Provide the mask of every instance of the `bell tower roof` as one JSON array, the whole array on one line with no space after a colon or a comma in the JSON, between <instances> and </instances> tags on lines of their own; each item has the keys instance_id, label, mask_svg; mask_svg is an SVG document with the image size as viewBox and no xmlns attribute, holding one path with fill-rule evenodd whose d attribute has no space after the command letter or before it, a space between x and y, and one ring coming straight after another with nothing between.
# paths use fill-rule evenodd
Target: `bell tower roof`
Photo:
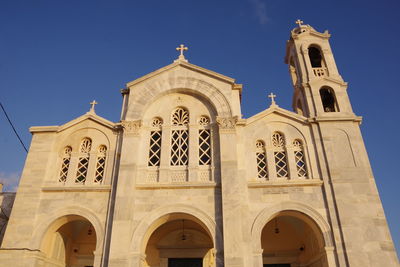
<instances>
[{"instance_id":1,"label":"bell tower roof","mask_svg":"<svg viewBox=\"0 0 400 267\"><path fill-rule=\"evenodd\" d=\"M303 24L303 21L298 19L295 23L299 26L291 30L291 39L299 39L300 37L314 35L312 36L316 36L324 38L328 38L331 36L330 35L327 29L322 33L317 31L311 26L307 24Z\"/></svg>"}]
</instances>

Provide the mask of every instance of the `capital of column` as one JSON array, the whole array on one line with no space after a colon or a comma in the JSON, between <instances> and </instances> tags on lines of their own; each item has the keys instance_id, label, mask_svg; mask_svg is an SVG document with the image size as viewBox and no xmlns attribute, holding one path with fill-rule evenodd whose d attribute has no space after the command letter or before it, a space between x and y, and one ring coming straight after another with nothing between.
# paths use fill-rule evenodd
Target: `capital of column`
<instances>
[{"instance_id":1,"label":"capital of column","mask_svg":"<svg viewBox=\"0 0 400 267\"><path fill-rule=\"evenodd\" d=\"M235 117L218 117L216 118L216 122L217 122L220 129L225 130L235 130L236 124L238 120L238 116L233 116Z\"/></svg>"},{"instance_id":2,"label":"capital of column","mask_svg":"<svg viewBox=\"0 0 400 267\"><path fill-rule=\"evenodd\" d=\"M142 125L142 121L140 120L131 121L127 121L123 120L122 122L121 120L121 124L124 129L124 133L127 134L135 135L139 135L139 132Z\"/></svg>"}]
</instances>

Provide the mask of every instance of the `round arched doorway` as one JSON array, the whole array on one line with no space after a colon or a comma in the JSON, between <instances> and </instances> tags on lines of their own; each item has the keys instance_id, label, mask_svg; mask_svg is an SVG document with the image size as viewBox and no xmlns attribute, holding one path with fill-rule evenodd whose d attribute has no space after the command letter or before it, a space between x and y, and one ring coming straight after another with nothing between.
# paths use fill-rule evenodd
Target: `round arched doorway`
<instances>
[{"instance_id":1,"label":"round arched doorway","mask_svg":"<svg viewBox=\"0 0 400 267\"><path fill-rule=\"evenodd\" d=\"M215 262L213 241L209 231L202 222L195 217L184 213L172 213L159 218L149 229L150 233L145 248L145 256L144 266L175 267L184 267L189 266L193 267L214 266Z\"/></svg>"},{"instance_id":2,"label":"round arched doorway","mask_svg":"<svg viewBox=\"0 0 400 267\"><path fill-rule=\"evenodd\" d=\"M299 266L310 267L323 267L328 266L326 255L324 247L324 242L322 233L314 221L302 213L295 211L283 211L275 215L264 227L261 234L262 257L263 267L295 267Z\"/></svg>"},{"instance_id":3,"label":"round arched doorway","mask_svg":"<svg viewBox=\"0 0 400 267\"><path fill-rule=\"evenodd\" d=\"M96 248L96 232L92 224L84 217L76 215L68 215L59 218L51 224L42 241L41 250L45 256L45 266L85 267L90 267L94 266L94 252Z\"/></svg>"}]
</instances>

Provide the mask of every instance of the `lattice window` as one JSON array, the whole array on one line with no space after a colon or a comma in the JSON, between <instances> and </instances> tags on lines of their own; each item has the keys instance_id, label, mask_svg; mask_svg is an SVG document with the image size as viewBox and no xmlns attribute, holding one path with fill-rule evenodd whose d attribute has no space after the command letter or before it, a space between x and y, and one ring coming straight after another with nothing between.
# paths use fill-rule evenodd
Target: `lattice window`
<instances>
[{"instance_id":1,"label":"lattice window","mask_svg":"<svg viewBox=\"0 0 400 267\"><path fill-rule=\"evenodd\" d=\"M90 138L84 138L81 143L80 150L81 155L80 156L78 160L78 165L75 183L79 183L83 184L85 183L88 169L90 154L92 142Z\"/></svg>"},{"instance_id":2,"label":"lattice window","mask_svg":"<svg viewBox=\"0 0 400 267\"><path fill-rule=\"evenodd\" d=\"M304 151L302 143L300 140L294 140L293 144L294 146L294 153L297 172L298 177L308 178L307 177L307 169L305 159Z\"/></svg>"},{"instance_id":3,"label":"lattice window","mask_svg":"<svg viewBox=\"0 0 400 267\"><path fill-rule=\"evenodd\" d=\"M96 170L94 182L97 183L102 183L104 178L105 168L106 159L107 147L103 145L101 145L98 150L98 153L96 166Z\"/></svg>"},{"instance_id":4,"label":"lattice window","mask_svg":"<svg viewBox=\"0 0 400 267\"><path fill-rule=\"evenodd\" d=\"M63 152L62 163L59 176L59 182L64 183L65 183L67 179L71 156L72 150L73 149L69 146L68 146L64 148Z\"/></svg>"},{"instance_id":5,"label":"lattice window","mask_svg":"<svg viewBox=\"0 0 400 267\"><path fill-rule=\"evenodd\" d=\"M186 166L188 163L189 138L189 132L187 126L189 122L189 113L185 109L181 108L176 108L172 115L172 122L173 128L171 134L171 160L170 162L171 166Z\"/></svg>"},{"instance_id":6,"label":"lattice window","mask_svg":"<svg viewBox=\"0 0 400 267\"><path fill-rule=\"evenodd\" d=\"M256 154L257 166L257 170L258 178L261 178L268 179L267 159L266 154L264 142L263 142L259 140L257 141L256 142Z\"/></svg>"},{"instance_id":7,"label":"lattice window","mask_svg":"<svg viewBox=\"0 0 400 267\"><path fill-rule=\"evenodd\" d=\"M208 129L203 129L199 130L199 165L210 165L211 163L211 139L210 130Z\"/></svg>"},{"instance_id":8,"label":"lattice window","mask_svg":"<svg viewBox=\"0 0 400 267\"><path fill-rule=\"evenodd\" d=\"M184 166L188 164L188 130L174 130L172 131L171 140L171 165L174 166Z\"/></svg>"},{"instance_id":9,"label":"lattice window","mask_svg":"<svg viewBox=\"0 0 400 267\"><path fill-rule=\"evenodd\" d=\"M288 169L287 158L285 148L285 141L284 137L281 133L275 132L272 136L272 142L274 149L274 157L277 177L288 177L289 171L288 173Z\"/></svg>"},{"instance_id":10,"label":"lattice window","mask_svg":"<svg viewBox=\"0 0 400 267\"><path fill-rule=\"evenodd\" d=\"M201 116L198 121L201 129L199 129L199 165L211 165L211 135L209 127L210 122L209 118L205 116Z\"/></svg>"},{"instance_id":11,"label":"lattice window","mask_svg":"<svg viewBox=\"0 0 400 267\"><path fill-rule=\"evenodd\" d=\"M160 166L161 152L161 148L162 132L160 127L162 126L162 120L159 118L154 118L152 122L152 127L154 127L154 130L150 132L150 138L149 155L148 166Z\"/></svg>"}]
</instances>

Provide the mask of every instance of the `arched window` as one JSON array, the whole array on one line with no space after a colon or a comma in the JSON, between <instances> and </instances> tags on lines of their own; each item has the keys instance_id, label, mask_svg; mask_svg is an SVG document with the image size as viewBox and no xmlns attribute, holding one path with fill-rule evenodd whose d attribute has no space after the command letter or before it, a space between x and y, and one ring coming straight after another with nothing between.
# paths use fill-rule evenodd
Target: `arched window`
<instances>
[{"instance_id":1,"label":"arched window","mask_svg":"<svg viewBox=\"0 0 400 267\"><path fill-rule=\"evenodd\" d=\"M80 153L78 161L78 165L75 183L79 183L83 184L85 183L88 169L90 154L92 143L91 139L89 138L84 138L81 143L80 149Z\"/></svg>"},{"instance_id":2,"label":"arched window","mask_svg":"<svg viewBox=\"0 0 400 267\"><path fill-rule=\"evenodd\" d=\"M205 116L201 116L199 120L199 165L211 165L211 136L209 127L210 123L210 122L209 118Z\"/></svg>"},{"instance_id":3,"label":"arched window","mask_svg":"<svg viewBox=\"0 0 400 267\"><path fill-rule=\"evenodd\" d=\"M336 101L335 94L332 88L321 88L320 90L320 94L323 107L323 110L326 112L335 112L339 111Z\"/></svg>"},{"instance_id":4,"label":"arched window","mask_svg":"<svg viewBox=\"0 0 400 267\"><path fill-rule=\"evenodd\" d=\"M149 157L148 162L148 166L160 166L161 152L161 146L162 130L161 129L163 122L161 118L154 118L151 123L152 131L151 129L150 136Z\"/></svg>"},{"instance_id":5,"label":"arched window","mask_svg":"<svg viewBox=\"0 0 400 267\"><path fill-rule=\"evenodd\" d=\"M321 68L322 66L322 57L320 49L316 47L312 46L308 48L308 52L312 68Z\"/></svg>"},{"instance_id":6,"label":"arched window","mask_svg":"<svg viewBox=\"0 0 400 267\"><path fill-rule=\"evenodd\" d=\"M255 145L256 147L256 152L257 170L257 174L258 178L268 179L267 159L266 154L265 145L263 141L259 140L257 140Z\"/></svg>"},{"instance_id":7,"label":"arched window","mask_svg":"<svg viewBox=\"0 0 400 267\"><path fill-rule=\"evenodd\" d=\"M102 183L104 178L105 168L106 159L107 147L103 145L100 145L98 149L98 153L96 166L96 170L94 182L97 183Z\"/></svg>"},{"instance_id":8,"label":"arched window","mask_svg":"<svg viewBox=\"0 0 400 267\"><path fill-rule=\"evenodd\" d=\"M303 145L301 140L294 140L293 142L294 150L294 154L297 172L297 175L298 177L307 178L307 170L304 152Z\"/></svg>"},{"instance_id":9,"label":"arched window","mask_svg":"<svg viewBox=\"0 0 400 267\"><path fill-rule=\"evenodd\" d=\"M59 182L64 183L66 182L68 174L70 163L72 149L70 146L66 146L63 151L62 159L62 163L59 176Z\"/></svg>"},{"instance_id":10,"label":"arched window","mask_svg":"<svg viewBox=\"0 0 400 267\"><path fill-rule=\"evenodd\" d=\"M274 132L272 136L272 141L274 152L274 157L277 177L288 177L288 169L287 158L285 148L285 141L284 137L281 133L277 132Z\"/></svg>"},{"instance_id":11,"label":"arched window","mask_svg":"<svg viewBox=\"0 0 400 267\"><path fill-rule=\"evenodd\" d=\"M180 108L176 108L172 114L172 120L171 143L171 160L170 162L171 166L187 166L188 162L189 137L188 127L189 121L189 115L188 111L183 108L179 107Z\"/></svg>"}]
</instances>

